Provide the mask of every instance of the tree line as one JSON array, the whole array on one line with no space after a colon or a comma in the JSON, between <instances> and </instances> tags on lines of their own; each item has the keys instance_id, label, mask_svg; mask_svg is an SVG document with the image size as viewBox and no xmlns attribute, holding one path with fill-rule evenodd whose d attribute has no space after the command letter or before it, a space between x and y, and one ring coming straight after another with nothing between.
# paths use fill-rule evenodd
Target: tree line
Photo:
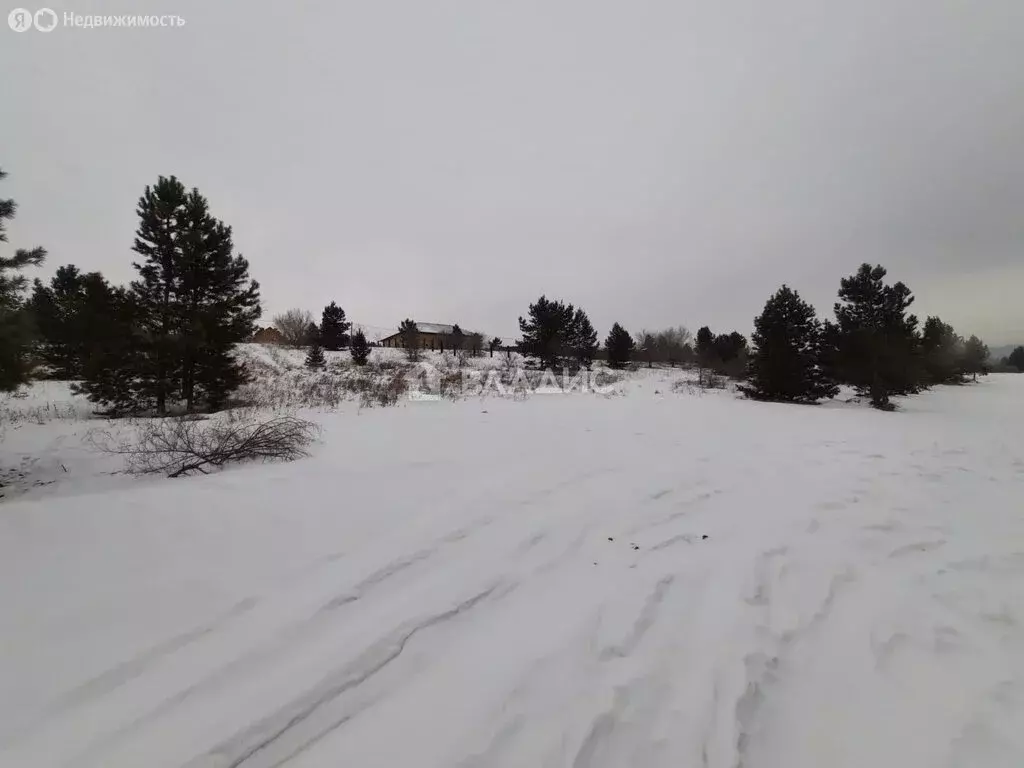
<instances>
[{"instance_id":1,"label":"tree line","mask_svg":"<svg viewBox=\"0 0 1024 768\"><path fill-rule=\"evenodd\" d=\"M35 355L58 377L75 381L74 388L110 413L129 413L213 410L223 407L247 375L233 353L235 344L251 339L261 314L259 284L250 278L248 261L234 251L231 228L211 214L207 199L172 176L160 178L139 197L134 245L136 278L126 286L114 286L99 272L84 273L73 264L61 266L47 285L37 278L27 299L28 280L22 270L44 263L44 248L18 249L12 257L0 257L0 390L11 391L29 380ZM783 284L766 302L749 343L740 332L715 333L705 325L693 337L685 327L631 334L616 322L601 346L588 314L580 307L542 295L519 320L519 352L543 367L588 368L602 354L612 368L639 362L690 365L746 381L739 388L751 398L810 403L835 396L840 385L849 385L879 409L892 409L892 396L914 394L935 385L960 383L991 369L988 347L976 335L965 339L939 317L927 317L923 325L909 310L915 298L903 282L888 284L883 266L864 264L852 275L841 279L832 319L821 320L797 292ZM324 350L349 350L356 364L366 364L370 346L361 330L354 333L343 309L331 301L316 324L309 313L294 309L273 319L285 343L309 346L306 363L311 368L325 367ZM493 352L503 342L455 327L441 338L442 348L471 355ZM419 328L407 318L398 329L410 358L419 355ZM7 242L6 225L17 213L15 201L0 199L0 242ZM1000 362L1008 369L1024 370L1024 347L1018 347Z\"/></svg>"},{"instance_id":2,"label":"tree line","mask_svg":"<svg viewBox=\"0 0 1024 768\"><path fill-rule=\"evenodd\" d=\"M750 341L737 331L716 334L706 325L693 337L682 327L659 332L641 331L634 337L616 322L603 345L610 367L622 367L633 361L693 364L704 370L746 381L738 388L751 399L812 403L836 396L840 385L849 385L878 409L893 410L892 396L915 394L938 384L957 384L990 371L989 350L982 340L973 335L965 340L938 316L928 317L922 327L916 315L907 313L915 298L903 282L887 284L885 267L865 263L851 276L841 279L832 319L818 320L815 309L786 284L773 293L754 322L755 329ZM584 310L543 296L529 307L528 317L520 319L520 352L546 367L589 367L597 352L596 336ZM1024 371L1024 347L1018 347L1002 363Z\"/></svg>"}]
</instances>

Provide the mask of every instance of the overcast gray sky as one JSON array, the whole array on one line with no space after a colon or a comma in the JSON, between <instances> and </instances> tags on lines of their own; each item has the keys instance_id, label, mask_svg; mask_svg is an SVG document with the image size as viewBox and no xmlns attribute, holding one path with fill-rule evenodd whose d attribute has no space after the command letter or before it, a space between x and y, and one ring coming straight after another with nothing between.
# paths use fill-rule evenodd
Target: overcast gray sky
<instances>
[{"instance_id":1,"label":"overcast gray sky","mask_svg":"<svg viewBox=\"0 0 1024 768\"><path fill-rule=\"evenodd\" d=\"M9 233L12 246L44 245L51 253L48 272L68 261L128 281L137 197L160 174L175 174L207 195L260 282L267 315L298 305L316 311L334 299L359 323L391 327L407 316L512 336L528 304L543 292L585 307L602 337L615 320L632 330L681 324L748 333L767 296L785 280L829 315L839 280L864 261L881 263L916 292L918 314L939 313L963 334L979 333L992 345L1024 341L1024 1L1016 0L353 0L217 2L213 0L53 0L47 7L76 14L178 14L187 21L181 28L0 30L0 165L10 172L0 191L21 205ZM26 0L4 0L3 17L17 5L37 9Z\"/></svg>"}]
</instances>

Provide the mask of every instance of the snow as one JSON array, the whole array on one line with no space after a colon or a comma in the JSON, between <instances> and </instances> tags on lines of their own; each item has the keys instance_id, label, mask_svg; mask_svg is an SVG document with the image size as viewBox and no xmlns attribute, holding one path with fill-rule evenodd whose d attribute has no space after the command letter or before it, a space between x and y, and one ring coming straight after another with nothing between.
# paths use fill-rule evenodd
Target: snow
<instances>
[{"instance_id":1,"label":"snow","mask_svg":"<svg viewBox=\"0 0 1024 768\"><path fill-rule=\"evenodd\" d=\"M325 432L312 457L297 463L247 466L209 477L153 481L116 476L91 486L83 470L0 506L0 765L87 768L381 766L559 766L755 768L1021 766L1024 757L1024 376L992 375L972 387L942 388L900 402L900 413L887 414L842 401L815 408L748 402L726 392L672 391L681 373L657 369L633 373L618 397L581 394L406 403L396 408L359 409L351 403L314 412ZM29 432L78 434L89 422L53 420L5 435L5 458L45 441ZM30 402L62 401L50 385Z\"/></svg>"}]
</instances>

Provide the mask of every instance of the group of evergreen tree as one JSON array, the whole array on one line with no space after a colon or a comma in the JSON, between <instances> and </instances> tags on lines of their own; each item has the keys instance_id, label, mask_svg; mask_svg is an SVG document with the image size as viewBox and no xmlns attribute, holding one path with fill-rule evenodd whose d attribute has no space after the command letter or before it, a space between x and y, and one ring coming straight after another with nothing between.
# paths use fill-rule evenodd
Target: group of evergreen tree
<instances>
[{"instance_id":1,"label":"group of evergreen tree","mask_svg":"<svg viewBox=\"0 0 1024 768\"><path fill-rule=\"evenodd\" d=\"M24 293L29 280L21 271L27 267L41 265L46 258L46 251L40 247L30 249L17 249L12 257L0 254L0 391L12 391L28 381L30 370L29 356L32 339L32 324L25 306ZM0 243L7 243L6 223L15 217L17 206L13 199L0 199ZM0 181L8 175L0 168Z\"/></svg>"},{"instance_id":2,"label":"group of evergreen tree","mask_svg":"<svg viewBox=\"0 0 1024 768\"><path fill-rule=\"evenodd\" d=\"M208 202L196 189L188 191L176 177L160 177L154 186L147 186L137 206L139 222L133 249L141 260L132 264L139 276L127 288L111 286L98 272L83 274L74 264L60 267L48 286L37 280L27 305L39 337L38 354L54 375L79 380L74 387L99 405L115 413L152 412L163 415L178 407L188 411L221 408L231 393L246 380L244 368L233 356L233 345L250 337L260 313L258 284L249 278L247 260L234 253L231 228L210 214Z\"/></svg>"},{"instance_id":3,"label":"group of evergreen tree","mask_svg":"<svg viewBox=\"0 0 1024 768\"><path fill-rule=\"evenodd\" d=\"M1006 367L1015 369L1020 372L1024 372L1024 346L1016 346L1009 355L1003 358L1000 362Z\"/></svg>"},{"instance_id":4,"label":"group of evergreen tree","mask_svg":"<svg viewBox=\"0 0 1024 768\"><path fill-rule=\"evenodd\" d=\"M716 373L736 377L742 376L746 369L748 356L748 343L746 337L737 331L733 331L727 334L714 334L708 326L704 326L699 329L695 338L694 356L700 368L712 370Z\"/></svg>"},{"instance_id":5,"label":"group of evergreen tree","mask_svg":"<svg viewBox=\"0 0 1024 768\"><path fill-rule=\"evenodd\" d=\"M351 337L349 333L352 323L346 320L346 312L333 301L323 309L320 326L310 322L304 335L303 342L309 348L305 361L306 367L316 370L326 368L326 360L323 350L336 351L349 347L353 360L359 365L365 365L368 355L368 344L361 330ZM359 349L356 349L356 343L360 336Z\"/></svg>"},{"instance_id":6,"label":"group of evergreen tree","mask_svg":"<svg viewBox=\"0 0 1024 768\"><path fill-rule=\"evenodd\" d=\"M590 368L598 350L597 334L584 310L556 300L549 300L543 295L529 307L529 319L519 317L519 324L522 335L520 350L523 355L537 361L542 367L553 369L561 367L572 369L583 367Z\"/></svg>"},{"instance_id":7,"label":"group of evergreen tree","mask_svg":"<svg viewBox=\"0 0 1024 768\"><path fill-rule=\"evenodd\" d=\"M749 362L749 383L741 389L752 398L794 402L814 402L837 395L839 384L851 385L877 409L892 410L891 396L917 393L933 385L963 382L965 376L987 371L988 348L974 335L966 343L940 317L928 317L922 331L916 316L907 312L915 298L904 283L885 284L886 269L864 263L853 276L842 278L834 311L835 321L818 321L814 308L802 300L797 292L784 285L768 300L761 315L755 319L754 352ZM698 333L698 355L701 348L701 337Z\"/></svg>"}]
</instances>

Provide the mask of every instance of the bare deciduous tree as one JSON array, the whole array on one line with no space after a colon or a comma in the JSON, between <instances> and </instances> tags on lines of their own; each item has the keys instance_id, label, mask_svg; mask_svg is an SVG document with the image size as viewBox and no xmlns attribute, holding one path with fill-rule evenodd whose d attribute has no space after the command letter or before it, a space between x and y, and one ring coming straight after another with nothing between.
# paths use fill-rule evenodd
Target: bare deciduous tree
<instances>
[{"instance_id":1,"label":"bare deciduous tree","mask_svg":"<svg viewBox=\"0 0 1024 768\"><path fill-rule=\"evenodd\" d=\"M107 431L98 431L89 436L90 442L100 450L125 457L127 471L132 474L164 474L172 478L198 472L204 474L222 468L225 464L246 461L291 461L308 455L307 449L317 434L318 426L312 422L289 416L281 416L260 422L254 412L231 411L223 418L209 420L187 416L174 418L141 421L134 438L117 440Z\"/></svg>"},{"instance_id":2,"label":"bare deciduous tree","mask_svg":"<svg viewBox=\"0 0 1024 768\"><path fill-rule=\"evenodd\" d=\"M300 309L291 309L273 318L273 325L282 335L285 344L295 347L304 346L307 340L310 325L314 324L313 316L309 311Z\"/></svg>"}]
</instances>

